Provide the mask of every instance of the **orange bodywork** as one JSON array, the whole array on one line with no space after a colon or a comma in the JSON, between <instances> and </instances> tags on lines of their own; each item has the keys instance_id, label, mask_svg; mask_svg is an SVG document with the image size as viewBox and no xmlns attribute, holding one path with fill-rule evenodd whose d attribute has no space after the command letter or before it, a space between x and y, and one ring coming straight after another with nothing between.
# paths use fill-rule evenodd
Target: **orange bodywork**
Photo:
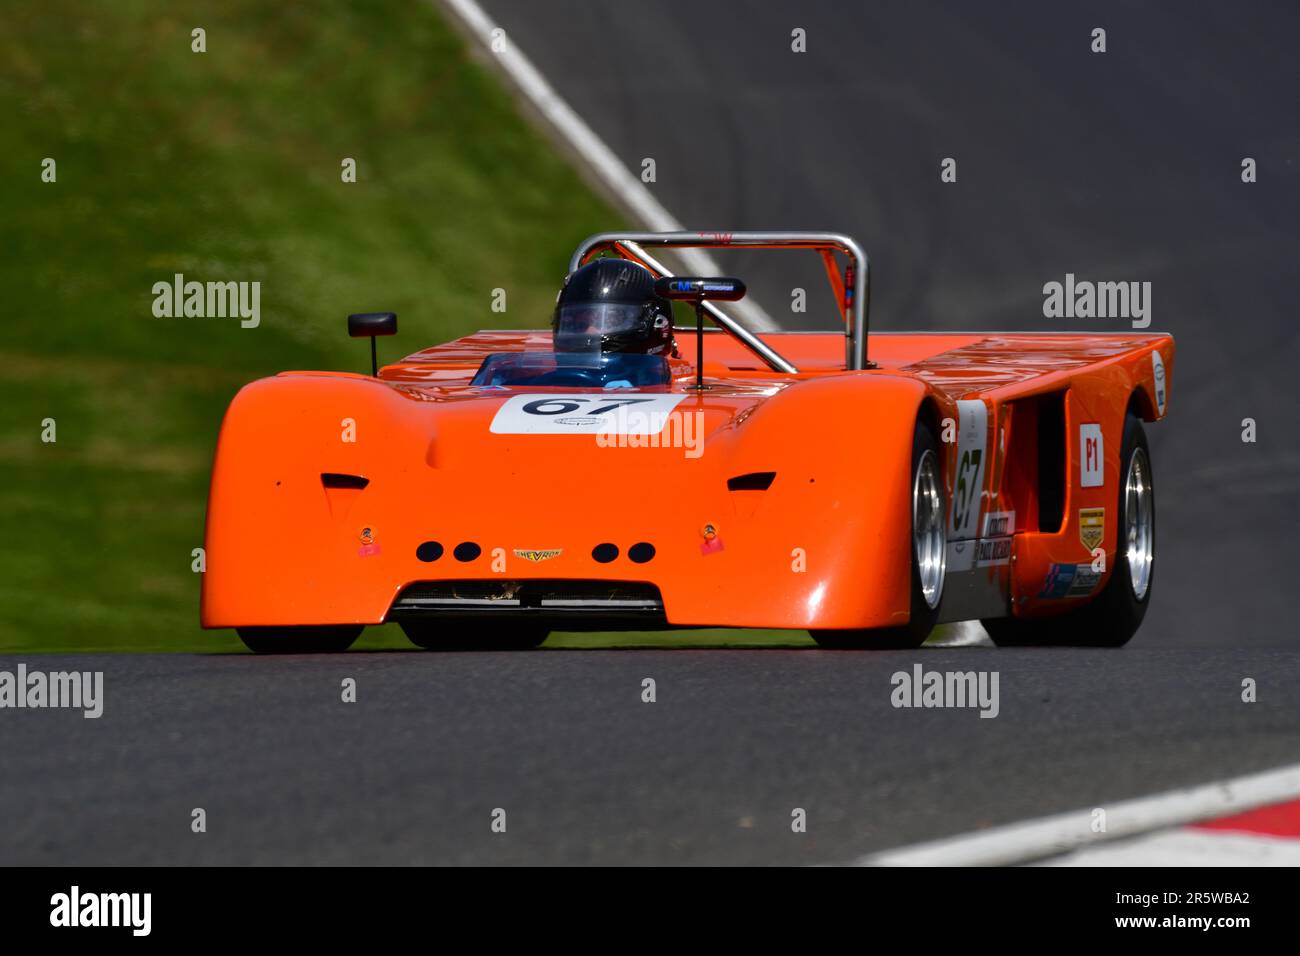
<instances>
[{"instance_id":1,"label":"orange bodywork","mask_svg":"<svg viewBox=\"0 0 1300 956\"><path fill-rule=\"evenodd\" d=\"M918 415L943 434L949 511L958 508L965 534L949 534L949 569L986 612L991 600L1015 615L1053 614L1090 596L1047 596L1052 565L1087 563L1096 534L1109 559L1115 552L1121 430L1130 406L1148 422L1164 416L1173 367L1174 340L1161 334L872 334L869 370L844 371L845 336L833 333L771 333L760 337L801 369L794 375L774 373L725 333L705 336L705 392L694 392L695 335L683 332L668 394L683 396L675 412L701 425L698 447L608 447L589 434L495 434L491 423L510 396L580 389L479 390L468 383L487 354L550 349L549 332L483 332L411 355L371 376L323 372L289 372L249 384L234 398L221 429L211 482L201 616L204 627L383 623L400 591L415 582L471 579L636 581L657 586L669 626L860 628L903 624L909 617L911 449ZM1040 528L1036 452L1042 412L1034 400L1047 394L1064 409L1065 465L1060 527ZM767 489L728 489L728 478L755 473L776 473ZM627 552L638 541L654 545L654 559L635 564ZM357 476L365 487L326 487L325 474ZM955 585L946 619L971 615ZM618 559L599 563L592 548L607 541L619 547ZM432 540L446 549L436 561L421 560L416 549ZM976 442L984 465L959 480ZM479 555L460 561L452 552L465 541L479 545ZM1007 538L994 548L981 538Z\"/></svg>"}]
</instances>

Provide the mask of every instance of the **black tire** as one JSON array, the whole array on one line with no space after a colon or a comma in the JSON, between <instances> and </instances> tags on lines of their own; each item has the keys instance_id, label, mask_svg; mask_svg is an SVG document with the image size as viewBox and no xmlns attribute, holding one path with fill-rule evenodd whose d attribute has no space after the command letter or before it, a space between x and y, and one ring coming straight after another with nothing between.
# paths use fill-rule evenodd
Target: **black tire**
<instances>
[{"instance_id":1,"label":"black tire","mask_svg":"<svg viewBox=\"0 0 1300 956\"><path fill-rule=\"evenodd\" d=\"M249 650L259 654L289 654L334 653L346 651L363 631L364 625L341 625L337 626L258 627L237 628L237 633Z\"/></svg>"},{"instance_id":2,"label":"black tire","mask_svg":"<svg viewBox=\"0 0 1300 956\"><path fill-rule=\"evenodd\" d=\"M508 650L513 651L533 649L541 645L549 635L549 629L532 626L503 626L489 627L481 625L452 625L423 622L403 622L399 624L409 640L421 649L438 651Z\"/></svg>"},{"instance_id":3,"label":"black tire","mask_svg":"<svg viewBox=\"0 0 1300 956\"><path fill-rule=\"evenodd\" d=\"M1150 456L1144 429L1140 419L1131 410L1125 420L1121 450L1121 465L1114 517L1118 537L1115 562L1108 583L1099 594L1085 605L1062 615L1042 618L1001 618L981 621L992 640L999 646L1045 646L1120 647L1126 644L1138 630L1150 601L1154 583L1155 515L1154 481L1151 477ZM1132 585L1128 553L1125 545L1125 488L1132 460L1138 449L1144 454L1151 490L1151 545L1153 558L1145 592L1139 600Z\"/></svg>"},{"instance_id":4,"label":"black tire","mask_svg":"<svg viewBox=\"0 0 1300 956\"><path fill-rule=\"evenodd\" d=\"M932 631L938 619L941 597L934 608L930 608L923 592L919 571L915 536L913 532L911 547L911 580L910 619L906 625L884 628L809 630L810 634L820 647L831 649L910 649L920 647ZM934 455L941 470L943 459L938 441L931 427L924 420L918 420L914 434L908 496L909 503L919 467L927 451ZM942 479L939 483L940 513L946 517L946 496Z\"/></svg>"}]
</instances>

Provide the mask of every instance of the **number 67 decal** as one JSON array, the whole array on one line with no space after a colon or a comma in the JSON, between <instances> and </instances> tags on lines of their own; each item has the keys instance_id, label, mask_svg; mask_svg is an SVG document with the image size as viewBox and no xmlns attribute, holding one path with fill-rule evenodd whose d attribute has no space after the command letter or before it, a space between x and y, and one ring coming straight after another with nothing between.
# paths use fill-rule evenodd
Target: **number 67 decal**
<instances>
[{"instance_id":1,"label":"number 67 decal","mask_svg":"<svg viewBox=\"0 0 1300 956\"><path fill-rule=\"evenodd\" d=\"M522 407L525 414L538 415L549 415L572 414L581 408L584 415L601 415L619 408L653 401L648 398L623 398L611 401L580 396L571 398L554 398L540 399L529 402ZM582 403L588 401L603 401L599 407L589 408L582 408Z\"/></svg>"},{"instance_id":2,"label":"number 67 decal","mask_svg":"<svg viewBox=\"0 0 1300 956\"><path fill-rule=\"evenodd\" d=\"M988 428L988 413L984 402L979 400L965 400L957 402L959 422L958 444L952 496L952 509L948 532L950 538L959 539L974 538L981 504Z\"/></svg>"},{"instance_id":3,"label":"number 67 decal","mask_svg":"<svg viewBox=\"0 0 1300 956\"><path fill-rule=\"evenodd\" d=\"M534 393L513 396L504 402L493 417L490 430L494 434L629 434L646 435L657 434L663 430L669 415L687 396L666 394L629 396L621 395Z\"/></svg>"}]
</instances>

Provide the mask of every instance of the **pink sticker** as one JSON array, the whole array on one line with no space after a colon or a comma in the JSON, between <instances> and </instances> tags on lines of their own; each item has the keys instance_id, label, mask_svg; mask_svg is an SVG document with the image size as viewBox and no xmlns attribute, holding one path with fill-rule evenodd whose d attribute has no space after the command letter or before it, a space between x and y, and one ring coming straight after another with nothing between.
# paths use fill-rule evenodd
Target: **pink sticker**
<instances>
[{"instance_id":1,"label":"pink sticker","mask_svg":"<svg viewBox=\"0 0 1300 956\"><path fill-rule=\"evenodd\" d=\"M359 556L363 557L375 555L379 554L381 549L378 544L362 545L358 551Z\"/></svg>"},{"instance_id":2,"label":"pink sticker","mask_svg":"<svg viewBox=\"0 0 1300 956\"><path fill-rule=\"evenodd\" d=\"M706 556L710 554L724 550L724 546L721 537L714 537L703 542L700 546L701 553Z\"/></svg>"}]
</instances>

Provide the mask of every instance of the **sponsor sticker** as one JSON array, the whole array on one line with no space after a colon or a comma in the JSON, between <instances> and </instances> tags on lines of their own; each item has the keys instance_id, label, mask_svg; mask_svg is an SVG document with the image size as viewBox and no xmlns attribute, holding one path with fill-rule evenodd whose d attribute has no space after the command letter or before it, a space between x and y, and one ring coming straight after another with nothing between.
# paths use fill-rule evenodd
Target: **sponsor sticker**
<instances>
[{"instance_id":1,"label":"sponsor sticker","mask_svg":"<svg viewBox=\"0 0 1300 956\"><path fill-rule=\"evenodd\" d=\"M1104 456L1103 435L1099 423L1080 424L1079 460L1080 464L1080 483L1082 487L1098 487L1104 484L1103 460Z\"/></svg>"},{"instance_id":2,"label":"sponsor sticker","mask_svg":"<svg viewBox=\"0 0 1300 956\"><path fill-rule=\"evenodd\" d=\"M1094 591L1101 579L1101 572L1094 570L1090 564L1079 564L1076 568L1073 580L1067 593L1068 597L1086 596Z\"/></svg>"},{"instance_id":3,"label":"sponsor sticker","mask_svg":"<svg viewBox=\"0 0 1300 956\"><path fill-rule=\"evenodd\" d=\"M1015 511L989 511L980 523L980 539L975 546L975 564L979 567L999 566L1008 564L1010 560L1012 541L1011 537L1015 529Z\"/></svg>"},{"instance_id":4,"label":"sponsor sticker","mask_svg":"<svg viewBox=\"0 0 1300 956\"><path fill-rule=\"evenodd\" d=\"M1009 536L1015 533L1015 512L1010 510L1005 512L990 512L984 516L980 538Z\"/></svg>"},{"instance_id":5,"label":"sponsor sticker","mask_svg":"<svg viewBox=\"0 0 1300 956\"><path fill-rule=\"evenodd\" d=\"M1104 538L1105 508L1085 508L1079 510L1079 529L1080 539L1086 549L1091 552L1100 546Z\"/></svg>"},{"instance_id":6,"label":"sponsor sticker","mask_svg":"<svg viewBox=\"0 0 1300 956\"><path fill-rule=\"evenodd\" d=\"M585 393L581 394L550 393L514 395L503 403L492 420L490 431L495 434L620 434L657 435L663 430L671 412L685 399L685 395L645 394L617 395Z\"/></svg>"},{"instance_id":7,"label":"sponsor sticker","mask_svg":"<svg viewBox=\"0 0 1300 956\"><path fill-rule=\"evenodd\" d=\"M1158 414L1164 416L1166 403L1166 372L1162 357L1158 350L1153 350L1151 354L1153 369L1153 374Z\"/></svg>"},{"instance_id":8,"label":"sponsor sticker","mask_svg":"<svg viewBox=\"0 0 1300 956\"><path fill-rule=\"evenodd\" d=\"M1093 570L1090 564L1052 564L1045 577L1043 586L1037 596L1041 599L1057 599L1086 596L1092 593L1101 579L1101 573Z\"/></svg>"},{"instance_id":9,"label":"sponsor sticker","mask_svg":"<svg viewBox=\"0 0 1300 956\"><path fill-rule=\"evenodd\" d=\"M1010 559L1012 541L1011 537L982 539L978 542L977 557L977 563L978 567L998 566L1008 564Z\"/></svg>"}]
</instances>

